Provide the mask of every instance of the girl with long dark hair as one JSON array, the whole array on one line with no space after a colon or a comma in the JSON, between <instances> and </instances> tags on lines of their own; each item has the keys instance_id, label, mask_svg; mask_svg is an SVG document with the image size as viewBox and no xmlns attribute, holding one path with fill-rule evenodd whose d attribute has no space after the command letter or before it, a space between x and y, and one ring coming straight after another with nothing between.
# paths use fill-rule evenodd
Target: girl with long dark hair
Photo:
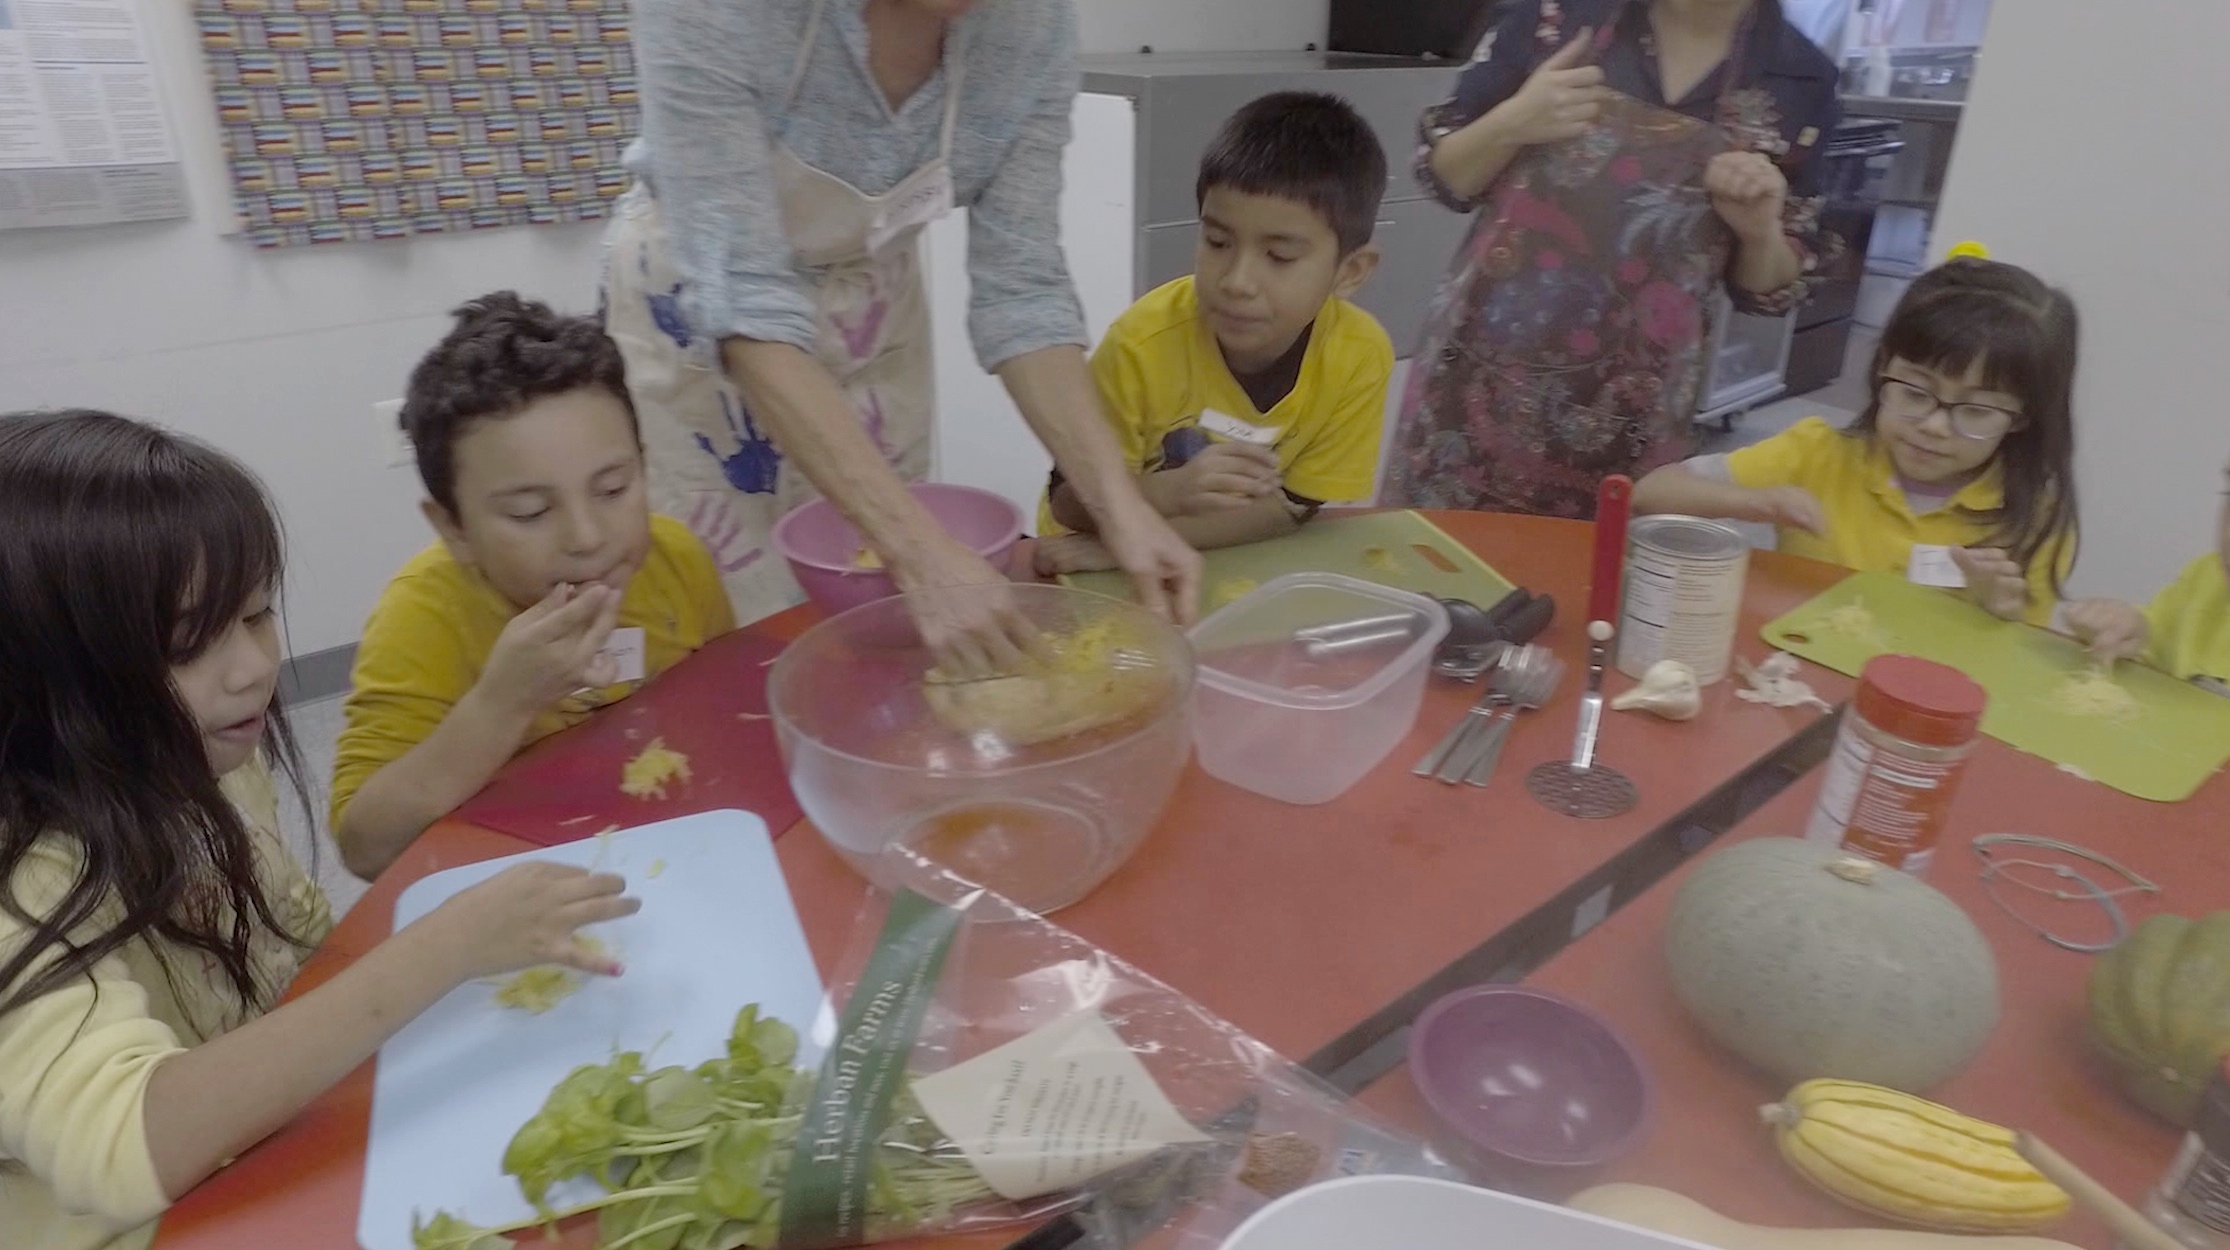
<instances>
[{"instance_id":1,"label":"girl with long dark hair","mask_svg":"<svg viewBox=\"0 0 2230 1250\"><path fill-rule=\"evenodd\" d=\"M387 1037L462 982L547 962L613 975L619 967L574 943L576 928L633 912L619 879L546 864L513 869L461 895L294 1002L274 1005L331 921L322 895L278 840L275 771L300 794L298 759L277 694L279 643L274 604L283 562L280 530L262 488L239 464L203 445L105 412L0 415L0 1245L12 1250L89 1250L146 1246L161 1210L373 1054Z\"/></svg>"}]
</instances>

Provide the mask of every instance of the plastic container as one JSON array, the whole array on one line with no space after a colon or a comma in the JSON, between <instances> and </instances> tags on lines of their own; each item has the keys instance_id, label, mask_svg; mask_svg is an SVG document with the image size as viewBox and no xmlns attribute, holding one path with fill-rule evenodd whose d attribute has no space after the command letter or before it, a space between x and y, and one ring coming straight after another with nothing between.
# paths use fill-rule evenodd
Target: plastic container
<instances>
[{"instance_id":1,"label":"plastic container","mask_svg":"<svg viewBox=\"0 0 2230 1250\"><path fill-rule=\"evenodd\" d=\"M1988 697L1983 688L1958 670L1914 656L1878 656L1866 664L1826 766L1805 838L1918 874L1924 872L1934 853L1979 728Z\"/></svg>"},{"instance_id":2,"label":"plastic container","mask_svg":"<svg viewBox=\"0 0 2230 1250\"><path fill-rule=\"evenodd\" d=\"M1200 664L1196 719L1202 768L1226 782L1286 803L1309 805L1325 803L1351 788L1409 734L1418 714L1433 652L1449 628L1446 610L1433 599L1331 573L1299 573L1276 578L1203 620L1190 634ZM1323 627L1368 621L1363 645L1325 647ZM1396 632L1379 623L1397 615L1410 622Z\"/></svg>"},{"instance_id":3,"label":"plastic container","mask_svg":"<svg viewBox=\"0 0 2230 1250\"><path fill-rule=\"evenodd\" d=\"M2224 1061L2202 1102L2195 1125L2161 1185L2147 1198L2145 1213L2151 1221L2191 1250L2230 1250L2230 1060Z\"/></svg>"},{"instance_id":4,"label":"plastic container","mask_svg":"<svg viewBox=\"0 0 2230 1250\"><path fill-rule=\"evenodd\" d=\"M1569 1250L1666 1250L1669 1246L1695 1250L1695 1244L1553 1205L1444 1180L1400 1175L1377 1175L1334 1180L1289 1194L1254 1214L1223 1243L1222 1250L1355 1250L1359 1247L1387 1247L1396 1250L1481 1250L1488 1247Z\"/></svg>"},{"instance_id":5,"label":"plastic container","mask_svg":"<svg viewBox=\"0 0 2230 1250\"><path fill-rule=\"evenodd\" d=\"M1446 1132L1442 1140L1477 1177L1526 1190L1545 1180L1559 1182L1628 1154L1644 1140L1652 1118L1653 1088L1633 1048L1601 1016L1565 998L1521 986L1485 985L1454 992L1426 1008L1411 1031L1408 1058L1411 1080Z\"/></svg>"},{"instance_id":6,"label":"plastic container","mask_svg":"<svg viewBox=\"0 0 2230 1250\"><path fill-rule=\"evenodd\" d=\"M867 550L859 530L825 499L815 499L789 512L776 523L771 540L809 600L830 616L898 593L895 583L878 564L861 565L862 554ZM912 483L908 489L946 531L1004 573L1022 533L1023 517L1019 509L1004 497L972 487L942 483Z\"/></svg>"},{"instance_id":7,"label":"plastic container","mask_svg":"<svg viewBox=\"0 0 2230 1250\"><path fill-rule=\"evenodd\" d=\"M817 831L861 874L886 887L917 885L919 856L1042 914L1078 901L1118 869L1146 838L1169 802L1190 757L1194 670L1190 646L1175 628L1136 605L1061 586L1024 584L1011 587L1017 607L1050 639L1092 640L1073 668L956 686L931 677L935 665L901 599L873 602L816 625L785 650L768 675L768 703L793 792Z\"/></svg>"}]
</instances>

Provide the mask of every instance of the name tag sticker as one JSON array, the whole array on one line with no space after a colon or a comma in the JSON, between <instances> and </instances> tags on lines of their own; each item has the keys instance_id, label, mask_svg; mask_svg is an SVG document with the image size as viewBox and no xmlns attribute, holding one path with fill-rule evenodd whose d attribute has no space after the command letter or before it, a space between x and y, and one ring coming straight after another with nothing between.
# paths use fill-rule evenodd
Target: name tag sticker
<instances>
[{"instance_id":1,"label":"name tag sticker","mask_svg":"<svg viewBox=\"0 0 2230 1250\"><path fill-rule=\"evenodd\" d=\"M874 214L866 241L870 252L879 252L895 241L950 214L954 206L955 190L949 166L941 160L921 168L886 195Z\"/></svg>"},{"instance_id":2,"label":"name tag sticker","mask_svg":"<svg viewBox=\"0 0 2230 1250\"><path fill-rule=\"evenodd\" d=\"M615 683L637 682L644 679L646 668L646 646L644 629L639 627L614 628L599 653L599 658L609 658L617 664Z\"/></svg>"},{"instance_id":3,"label":"name tag sticker","mask_svg":"<svg viewBox=\"0 0 2230 1250\"><path fill-rule=\"evenodd\" d=\"M1258 426L1227 414L1211 409L1202 411L1198 421L1200 427L1213 435L1233 441L1268 447L1275 445L1282 431L1276 428Z\"/></svg>"},{"instance_id":4,"label":"name tag sticker","mask_svg":"<svg viewBox=\"0 0 2230 1250\"><path fill-rule=\"evenodd\" d=\"M1907 575L1909 582L1919 585L1962 590L1967 584L1964 575L1952 557L1950 546L1915 544L1910 553Z\"/></svg>"}]
</instances>

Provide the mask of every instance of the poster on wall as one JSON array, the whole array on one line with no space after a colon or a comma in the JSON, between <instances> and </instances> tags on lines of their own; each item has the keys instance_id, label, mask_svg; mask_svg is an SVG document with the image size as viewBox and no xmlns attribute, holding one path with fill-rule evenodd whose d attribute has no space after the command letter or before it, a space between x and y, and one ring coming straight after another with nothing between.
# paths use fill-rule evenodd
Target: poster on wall
<instances>
[{"instance_id":1,"label":"poster on wall","mask_svg":"<svg viewBox=\"0 0 2230 1250\"><path fill-rule=\"evenodd\" d=\"M92 225L182 217L189 214L184 174L131 0L0 0L0 229Z\"/></svg>"},{"instance_id":2,"label":"poster on wall","mask_svg":"<svg viewBox=\"0 0 2230 1250\"><path fill-rule=\"evenodd\" d=\"M264 248L403 239L415 235L600 219L629 183L620 158L639 118L627 0L194 0L245 241Z\"/></svg>"}]
</instances>

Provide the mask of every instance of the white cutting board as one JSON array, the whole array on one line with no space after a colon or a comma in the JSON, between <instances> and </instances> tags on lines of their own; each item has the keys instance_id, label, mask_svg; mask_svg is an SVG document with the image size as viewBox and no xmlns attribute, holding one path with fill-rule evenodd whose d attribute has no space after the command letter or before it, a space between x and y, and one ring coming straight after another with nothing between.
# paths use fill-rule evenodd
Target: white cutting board
<instances>
[{"instance_id":1,"label":"white cutting board","mask_svg":"<svg viewBox=\"0 0 2230 1250\"><path fill-rule=\"evenodd\" d=\"M749 1002L800 1030L802 1064L817 1059L823 989L765 826L758 817L735 811L714 811L435 874L408 887L395 905L397 930L514 863L544 861L617 871L644 905L638 914L590 930L625 964L622 978L597 978L542 1016L496 1006L493 983L461 986L393 1037L379 1052L358 1240L365 1250L412 1250L411 1216L443 1210L482 1226L515 1222L532 1212L499 1164L505 1147L561 1078L579 1065L607 1062L616 1050L643 1050L650 1066L693 1065L722 1054L736 1011Z\"/></svg>"}]
</instances>

